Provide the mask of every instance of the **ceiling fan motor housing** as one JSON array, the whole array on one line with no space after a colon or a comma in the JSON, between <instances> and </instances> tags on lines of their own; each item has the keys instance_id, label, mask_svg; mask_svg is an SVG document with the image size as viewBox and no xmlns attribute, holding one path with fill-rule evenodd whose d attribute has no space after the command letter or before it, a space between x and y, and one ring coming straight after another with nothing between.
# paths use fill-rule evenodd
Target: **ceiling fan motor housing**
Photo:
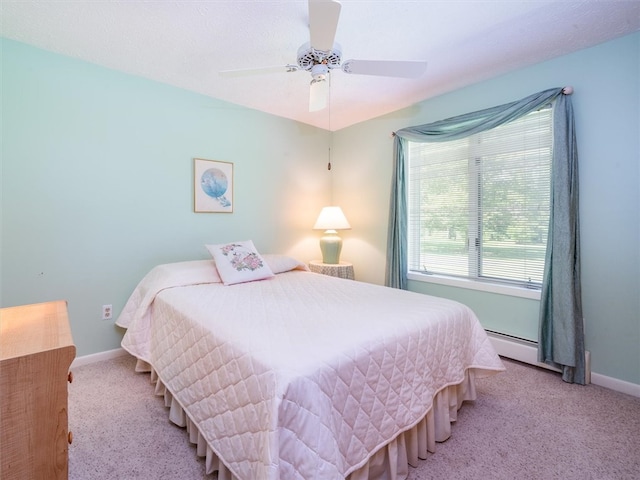
<instances>
[{"instance_id":1,"label":"ceiling fan motor housing","mask_svg":"<svg viewBox=\"0 0 640 480\"><path fill-rule=\"evenodd\" d=\"M327 70L324 74L328 73L328 69L339 68L341 63L341 51L340 46L336 43L331 51L323 51L312 48L309 43L304 43L298 50L297 59L297 63L301 69L313 72L313 66L321 65L325 66Z\"/></svg>"}]
</instances>

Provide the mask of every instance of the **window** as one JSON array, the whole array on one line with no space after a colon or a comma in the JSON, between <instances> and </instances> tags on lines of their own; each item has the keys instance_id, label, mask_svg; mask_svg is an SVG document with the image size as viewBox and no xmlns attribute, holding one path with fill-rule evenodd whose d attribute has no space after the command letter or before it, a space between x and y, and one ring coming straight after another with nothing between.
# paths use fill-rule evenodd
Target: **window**
<instances>
[{"instance_id":1,"label":"window","mask_svg":"<svg viewBox=\"0 0 640 480\"><path fill-rule=\"evenodd\" d=\"M540 288L543 275L550 207L550 191L552 140L552 108L546 107L501 126L463 139L444 142L426 143L408 142L408 177L409 271L523 286L529 288Z\"/></svg>"}]
</instances>

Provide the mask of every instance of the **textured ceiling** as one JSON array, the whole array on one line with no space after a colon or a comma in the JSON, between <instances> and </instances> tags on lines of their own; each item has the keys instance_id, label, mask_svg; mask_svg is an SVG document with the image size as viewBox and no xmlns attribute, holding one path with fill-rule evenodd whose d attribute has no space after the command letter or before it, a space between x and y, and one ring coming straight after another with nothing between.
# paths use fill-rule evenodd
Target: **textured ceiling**
<instances>
[{"instance_id":1,"label":"textured ceiling","mask_svg":"<svg viewBox=\"0 0 640 480\"><path fill-rule=\"evenodd\" d=\"M276 66L295 63L298 47L309 40L307 1L303 0L260 1L234 0L188 1L40 0L28 1L0 0L0 35L45 49L273 114L331 130L337 130L402 108L442 93L640 30L640 1L590 0L577 1L463 0L381 1L343 0L336 40L342 47L343 59L388 60L427 60L427 73L419 79L404 79L346 74L338 69L331 72L330 108L316 112L308 112L310 74L304 71L272 73L228 78L218 73L223 70Z\"/></svg>"}]
</instances>

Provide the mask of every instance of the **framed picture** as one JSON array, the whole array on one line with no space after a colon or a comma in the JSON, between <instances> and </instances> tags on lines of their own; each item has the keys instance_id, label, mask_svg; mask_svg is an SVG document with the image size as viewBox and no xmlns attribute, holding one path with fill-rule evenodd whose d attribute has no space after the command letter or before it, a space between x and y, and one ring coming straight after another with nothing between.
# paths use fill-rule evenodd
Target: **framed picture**
<instances>
[{"instance_id":1,"label":"framed picture","mask_svg":"<svg viewBox=\"0 0 640 480\"><path fill-rule=\"evenodd\" d=\"M194 211L197 213L233 213L233 164L229 162L207 160L194 158Z\"/></svg>"}]
</instances>

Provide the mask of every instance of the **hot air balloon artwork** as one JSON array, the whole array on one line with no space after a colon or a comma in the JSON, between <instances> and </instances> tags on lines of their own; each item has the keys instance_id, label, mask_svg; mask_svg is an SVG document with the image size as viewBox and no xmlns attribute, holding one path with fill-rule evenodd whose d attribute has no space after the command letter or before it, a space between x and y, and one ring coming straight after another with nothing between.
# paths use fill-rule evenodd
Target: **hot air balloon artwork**
<instances>
[{"instance_id":1,"label":"hot air balloon artwork","mask_svg":"<svg viewBox=\"0 0 640 480\"><path fill-rule=\"evenodd\" d=\"M195 158L194 161L194 211L197 213L229 213L233 212L233 164L229 162L215 161Z\"/></svg>"}]
</instances>

